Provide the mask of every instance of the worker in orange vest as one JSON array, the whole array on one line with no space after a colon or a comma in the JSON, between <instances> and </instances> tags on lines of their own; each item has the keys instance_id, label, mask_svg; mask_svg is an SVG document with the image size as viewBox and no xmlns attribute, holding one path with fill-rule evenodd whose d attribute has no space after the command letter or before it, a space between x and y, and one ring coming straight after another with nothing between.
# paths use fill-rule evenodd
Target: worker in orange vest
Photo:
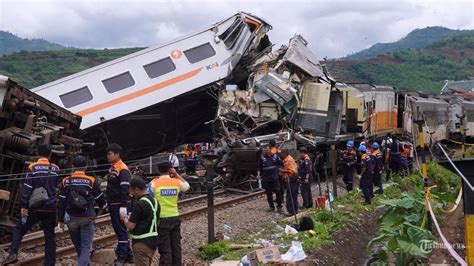
<instances>
[{"instance_id":1,"label":"worker in orange vest","mask_svg":"<svg viewBox=\"0 0 474 266\"><path fill-rule=\"evenodd\" d=\"M285 214L285 216L292 216L297 213L298 205L298 196L297 198L298 192L298 169L297 165L295 161L289 153L288 150L283 150L281 153L284 162L284 166L281 172L283 180L286 184L286 205L288 213Z\"/></svg>"}]
</instances>

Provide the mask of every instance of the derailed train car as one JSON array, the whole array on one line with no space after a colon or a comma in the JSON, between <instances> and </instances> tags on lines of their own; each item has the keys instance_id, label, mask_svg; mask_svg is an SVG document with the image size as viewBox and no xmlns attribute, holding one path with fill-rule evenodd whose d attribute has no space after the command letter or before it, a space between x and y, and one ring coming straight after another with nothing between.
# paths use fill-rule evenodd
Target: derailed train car
<instances>
[{"instance_id":1,"label":"derailed train car","mask_svg":"<svg viewBox=\"0 0 474 266\"><path fill-rule=\"evenodd\" d=\"M74 136L79 136L80 117L22 87L7 77L0 75L0 190L8 191L10 196L0 199L0 230L13 226L20 209L19 203L21 188L26 170L29 163L35 160L37 146L41 143L46 143L52 145L53 159L62 168L68 167L71 157L81 152L82 141ZM8 193L2 194L4 197Z\"/></svg>"},{"instance_id":2,"label":"derailed train car","mask_svg":"<svg viewBox=\"0 0 474 266\"><path fill-rule=\"evenodd\" d=\"M231 178L236 175L242 181L242 176L250 175L255 172L259 149L264 144L275 141L280 149L288 149L295 154L298 144L305 141L316 143L316 137L334 138L340 131L343 100L335 82L320 64L316 56L308 49L306 40L301 35L295 35L288 44L275 51L269 51L247 67L252 71L245 83L239 84L227 84L226 90L222 90L219 96L219 107L215 123L215 131L221 140L219 144L219 153L225 157L218 166Z\"/></svg>"},{"instance_id":3,"label":"derailed train car","mask_svg":"<svg viewBox=\"0 0 474 266\"><path fill-rule=\"evenodd\" d=\"M217 107L217 96L221 84L243 82L248 75L247 64L252 62L266 49L272 49L266 33L272 28L265 20L248 13L240 12L202 30L161 45L154 46L33 89L33 91L83 117L81 128L85 130L84 140L96 144L90 155L101 160L105 159L105 148L108 143L116 142L121 144L126 152L126 159L139 159L161 151L171 149L183 143L212 142L211 125L210 121L214 120ZM138 133L140 137L133 137Z\"/></svg>"}]
</instances>

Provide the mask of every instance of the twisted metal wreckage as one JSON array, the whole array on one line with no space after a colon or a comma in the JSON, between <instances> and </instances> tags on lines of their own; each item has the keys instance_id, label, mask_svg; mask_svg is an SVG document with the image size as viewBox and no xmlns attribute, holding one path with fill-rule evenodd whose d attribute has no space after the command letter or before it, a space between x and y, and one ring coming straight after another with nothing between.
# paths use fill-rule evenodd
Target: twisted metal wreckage
<instances>
[{"instance_id":1,"label":"twisted metal wreckage","mask_svg":"<svg viewBox=\"0 0 474 266\"><path fill-rule=\"evenodd\" d=\"M228 172L229 183L245 182L244 176L250 175L255 172L259 146L272 140L276 141L279 146L295 153L297 144L315 147L317 142L327 139L332 139L339 133L341 125L342 96L336 85L335 81L307 46L308 42L301 35L296 35L285 45L273 52L268 48L246 66L246 70L250 73L247 78L238 84L227 84L224 89L219 90L217 115L214 124L219 145L219 154L223 156L218 168Z\"/></svg>"}]
</instances>

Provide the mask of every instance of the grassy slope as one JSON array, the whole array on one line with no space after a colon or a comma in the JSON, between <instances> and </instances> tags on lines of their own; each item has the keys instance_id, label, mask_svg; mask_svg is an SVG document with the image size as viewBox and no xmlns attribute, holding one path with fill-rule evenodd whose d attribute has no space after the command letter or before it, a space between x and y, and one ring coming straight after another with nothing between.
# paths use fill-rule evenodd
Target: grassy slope
<instances>
[{"instance_id":1,"label":"grassy slope","mask_svg":"<svg viewBox=\"0 0 474 266\"><path fill-rule=\"evenodd\" d=\"M95 50L91 49L81 50L68 50L44 52L28 52L24 51L5 56L0 59L0 74L8 76L20 83L28 88L32 88L58 79L69 75L132 53L142 49L143 48L125 48L123 49L113 49Z\"/></svg>"},{"instance_id":2,"label":"grassy slope","mask_svg":"<svg viewBox=\"0 0 474 266\"><path fill-rule=\"evenodd\" d=\"M474 76L474 33L469 33L430 45L426 48L422 49L394 52L377 58L363 61L334 61L328 62L329 69L336 79L345 82L366 82L384 85L391 85L401 89L412 89L435 93L438 93L444 84L444 80L458 80L467 79Z\"/></svg>"}]
</instances>

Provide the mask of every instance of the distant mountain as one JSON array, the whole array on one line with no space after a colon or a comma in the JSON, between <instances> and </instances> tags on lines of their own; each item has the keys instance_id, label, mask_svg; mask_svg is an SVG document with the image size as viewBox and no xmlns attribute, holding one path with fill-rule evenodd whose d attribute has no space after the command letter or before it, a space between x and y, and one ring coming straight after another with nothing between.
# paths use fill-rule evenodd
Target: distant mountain
<instances>
[{"instance_id":1,"label":"distant mountain","mask_svg":"<svg viewBox=\"0 0 474 266\"><path fill-rule=\"evenodd\" d=\"M368 59L391 52L408 50L413 49L424 48L432 44L449 38L455 36L471 32L474 32L474 30L454 30L442 27L434 26L436 27L430 27L414 30L397 42L387 43L378 43L365 50L347 56L342 59L353 60L357 60Z\"/></svg>"},{"instance_id":2,"label":"distant mountain","mask_svg":"<svg viewBox=\"0 0 474 266\"><path fill-rule=\"evenodd\" d=\"M392 52L369 59L361 60L348 60L344 59L327 61L325 62L329 70L337 81L348 83L369 83L394 86L399 89L414 90L418 90L438 94L446 80L468 80L474 78L474 31L466 31L461 34L431 44L423 48Z\"/></svg>"},{"instance_id":3,"label":"distant mountain","mask_svg":"<svg viewBox=\"0 0 474 266\"><path fill-rule=\"evenodd\" d=\"M9 32L4 31L0 31L0 54L10 54L15 52L26 51L51 51L58 50L71 49L70 47L66 47L59 44L54 43L41 39L29 39L21 38Z\"/></svg>"}]
</instances>

